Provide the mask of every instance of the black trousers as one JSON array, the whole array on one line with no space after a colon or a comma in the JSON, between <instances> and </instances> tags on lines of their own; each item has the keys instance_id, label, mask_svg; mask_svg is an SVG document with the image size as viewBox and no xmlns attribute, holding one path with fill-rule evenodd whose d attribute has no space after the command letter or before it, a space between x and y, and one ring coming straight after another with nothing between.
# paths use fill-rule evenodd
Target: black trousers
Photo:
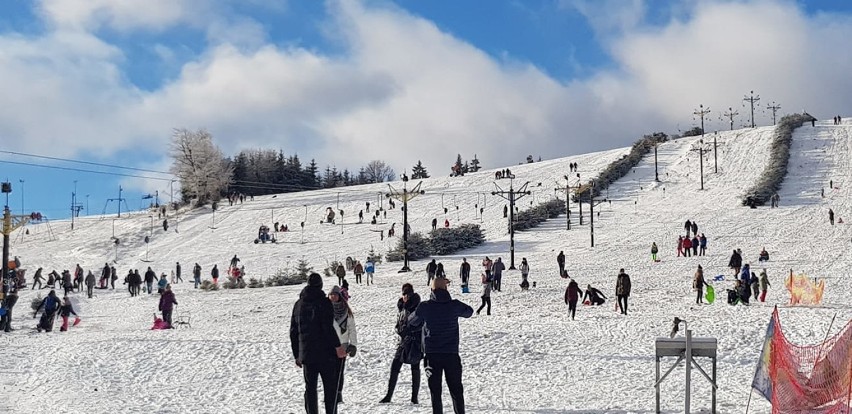
<instances>
[{"instance_id":1,"label":"black trousers","mask_svg":"<svg viewBox=\"0 0 852 414\"><path fill-rule=\"evenodd\" d=\"M617 295L618 301L618 306L620 310L621 313L626 315L627 314L628 300L628 296L624 295Z\"/></svg>"},{"instance_id":2,"label":"black trousers","mask_svg":"<svg viewBox=\"0 0 852 414\"><path fill-rule=\"evenodd\" d=\"M576 300L572 301L569 300L568 304L569 306L569 312L571 316L572 320L574 320L577 307L577 302Z\"/></svg>"},{"instance_id":3,"label":"black trousers","mask_svg":"<svg viewBox=\"0 0 852 414\"><path fill-rule=\"evenodd\" d=\"M696 292L696 304L703 303L703 289L697 289Z\"/></svg>"},{"instance_id":4,"label":"black trousers","mask_svg":"<svg viewBox=\"0 0 852 414\"><path fill-rule=\"evenodd\" d=\"M427 382L430 390L433 414L443 414L442 393L442 376L445 376L452 401L455 414L465 414L463 391L462 376L462 367L460 358L458 354L427 354L425 360Z\"/></svg>"},{"instance_id":5,"label":"black trousers","mask_svg":"<svg viewBox=\"0 0 852 414\"><path fill-rule=\"evenodd\" d=\"M162 311L163 320L171 327L172 325L172 318L173 310L169 310L167 311Z\"/></svg>"},{"instance_id":6,"label":"black trousers","mask_svg":"<svg viewBox=\"0 0 852 414\"><path fill-rule=\"evenodd\" d=\"M355 274L356 278L356 283L360 284L362 280L361 276L363 275L361 274L357 273Z\"/></svg>"},{"instance_id":7,"label":"black trousers","mask_svg":"<svg viewBox=\"0 0 852 414\"><path fill-rule=\"evenodd\" d=\"M33 285L31 290L34 290L36 285L37 283L40 289L42 289L42 282L39 280L34 280Z\"/></svg>"},{"instance_id":8,"label":"black trousers","mask_svg":"<svg viewBox=\"0 0 852 414\"><path fill-rule=\"evenodd\" d=\"M396 357L392 362L387 396L389 400L391 396L392 396L403 364L401 360ZM412 400L416 400L418 396L420 387L420 375L421 373L419 363L415 364L410 364L411 368L412 382Z\"/></svg>"},{"instance_id":9,"label":"black trousers","mask_svg":"<svg viewBox=\"0 0 852 414\"><path fill-rule=\"evenodd\" d=\"M336 414L337 376L339 371L338 367L341 363L336 359L330 359L326 361L317 363L303 363L303 374L305 382L305 409L308 414L319 414L318 403L318 392L317 387L319 377L323 383L325 414Z\"/></svg>"},{"instance_id":10,"label":"black trousers","mask_svg":"<svg viewBox=\"0 0 852 414\"><path fill-rule=\"evenodd\" d=\"M481 306L478 308L477 313L478 314L480 313L482 309L487 307L487 315L490 315L491 307L491 298L489 297L482 296L481 299Z\"/></svg>"},{"instance_id":11,"label":"black trousers","mask_svg":"<svg viewBox=\"0 0 852 414\"><path fill-rule=\"evenodd\" d=\"M87 285L87 292L88 298L92 298L93 294L93 290L94 286L92 285Z\"/></svg>"}]
</instances>

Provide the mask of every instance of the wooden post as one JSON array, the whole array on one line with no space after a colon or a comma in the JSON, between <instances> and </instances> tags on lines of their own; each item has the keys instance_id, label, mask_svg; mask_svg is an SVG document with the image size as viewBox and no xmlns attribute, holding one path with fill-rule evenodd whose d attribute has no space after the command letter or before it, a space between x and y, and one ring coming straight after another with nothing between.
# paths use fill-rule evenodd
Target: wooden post
<instances>
[{"instance_id":1,"label":"wooden post","mask_svg":"<svg viewBox=\"0 0 852 414\"><path fill-rule=\"evenodd\" d=\"M661 388L660 381L660 361L661 359L658 355L656 358L656 379L655 383L656 405L656 413L658 414L661 412L660 407L660 386Z\"/></svg>"},{"instance_id":2,"label":"wooden post","mask_svg":"<svg viewBox=\"0 0 852 414\"><path fill-rule=\"evenodd\" d=\"M691 381L691 376L692 354L692 334L691 330L686 330L686 340L685 353L686 365L685 394L685 413L690 414Z\"/></svg>"}]
</instances>

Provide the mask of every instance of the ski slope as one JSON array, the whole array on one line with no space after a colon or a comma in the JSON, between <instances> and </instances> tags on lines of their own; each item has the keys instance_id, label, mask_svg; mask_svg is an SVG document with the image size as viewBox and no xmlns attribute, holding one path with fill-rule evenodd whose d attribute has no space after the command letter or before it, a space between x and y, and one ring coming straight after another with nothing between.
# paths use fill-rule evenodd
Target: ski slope
<instances>
[{"instance_id":1,"label":"ski slope","mask_svg":"<svg viewBox=\"0 0 852 414\"><path fill-rule=\"evenodd\" d=\"M655 182L653 151L629 174L604 191L594 217L595 248L590 247L589 204L583 204L583 225L579 225L577 204L571 203L571 231L563 215L516 236L516 263L526 256L536 287L521 293L517 270L504 274L504 290L493 294L492 315L461 320L461 344L467 411L474 413L649 413L654 411L654 338L668 335L674 315L687 320L695 336L719 338L718 412L744 411L758 353L773 305L780 305L786 335L804 344L822 341L836 312L835 333L852 317L847 304L852 285L846 276L851 233L846 224L828 225L827 209L846 221L850 206L852 124L819 123L795 131L789 170L780 193L780 208L745 209L739 200L766 167L773 127L720 132L716 137L718 173L712 151L704 153L704 190L700 190L699 136L661 143L656 151L660 182ZM290 287L204 292L184 282L173 286L179 303L174 314L191 313L192 328L150 332L157 296L130 298L121 285L114 291L98 291L93 299L77 294L83 324L64 333L35 334L28 303L37 293L24 290L15 312L14 333L0 335L5 351L0 412L221 412L302 412L302 378L292 359L288 334L290 311L302 287ZM366 202L387 208L387 183L258 198L230 207L225 199L215 212L206 208L169 214L170 230L164 233L155 211L78 219L72 232L67 221L29 225L30 235L14 233L11 254L21 257L30 279L36 268L71 270L76 263L95 271L115 258L120 280L129 268L167 272L180 260L186 281L194 262L200 263L206 279L214 262L223 272L234 253L240 257L249 277L264 278L303 259L320 272L331 261L351 256L363 260L370 248L384 254L400 237L380 239L394 221L401 236L401 202L375 225L356 223ZM349 283L359 334L358 356L348 361L342 413L431 413L427 384L422 379L419 406L409 404L410 376L404 368L391 405L377 404L384 394L395 343L395 303L401 283L412 282L421 296L427 296L425 261L412 262L414 273L398 274L401 263L384 263L378 266L375 287ZM462 256L471 260L475 279L484 255L509 262L507 225L501 213L506 201L494 195L494 169L459 177L438 177L422 180L423 193L408 204L412 231L428 232L432 220L482 224L488 240L482 246L439 259L455 280ZM763 246L773 259L765 265L772 285L766 303L734 307L724 304L724 289L734 282L714 282L720 300L712 305L695 306L691 278L700 263L709 279L718 274L731 274L726 267L732 249L742 248L744 260L760 272L755 259ZM532 194L518 201L520 211L566 193L555 188L577 183L576 173L568 173L568 163L577 162L583 184L630 149L620 149L511 167L514 189L528 182ZM589 283L613 298L600 308L581 307L572 322L562 299L567 282L557 276L555 255L564 250L569 273L584 289ZM782 280L790 269L828 280L822 307L790 308ZM675 243L686 219L695 220L708 238L707 257L675 258ZM683 367L663 382L663 412L683 411ZM613 311L615 276L622 267L631 275L633 289L628 316ZM692 412L710 412L710 386L697 372L693 377ZM288 224L277 244L253 244L259 225ZM470 295L451 288L452 295L477 309L481 287L474 283ZM341 225L320 224L327 207L345 211ZM770 406L756 395L751 400L751 413L769 413ZM660 263L650 262L650 243L660 246ZM502 179L495 183L506 190L511 180ZM713 135L706 135L704 145L712 149ZM452 409L445 389L445 412ZM325 278L325 291L335 282Z\"/></svg>"}]
</instances>

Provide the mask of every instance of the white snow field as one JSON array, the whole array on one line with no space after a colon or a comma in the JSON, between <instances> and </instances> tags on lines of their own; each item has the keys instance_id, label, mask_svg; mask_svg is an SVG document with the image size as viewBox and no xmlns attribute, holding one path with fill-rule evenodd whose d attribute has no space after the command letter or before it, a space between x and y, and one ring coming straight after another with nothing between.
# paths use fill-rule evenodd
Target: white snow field
<instances>
[{"instance_id":1,"label":"white snow field","mask_svg":"<svg viewBox=\"0 0 852 414\"><path fill-rule=\"evenodd\" d=\"M595 207L595 248L590 247L589 206L583 205L584 225L577 223L577 206L572 203L572 229L567 232L564 215L516 236L517 261L526 256L536 287L520 292L518 271L506 272L503 293L494 292L492 315L461 320L461 344L467 413L654 413L654 338L668 335L673 317L686 319L695 336L719 338L718 413L744 412L757 357L773 306L779 305L785 333L800 344L822 342L834 314L838 316L830 331L836 334L851 317L848 245L852 234L847 224L828 225L827 212L831 207L838 218L851 219L852 153L849 142L852 125L820 122L797 129L779 208L744 208L739 198L756 181L767 162L774 127L718 132L718 172L714 172L714 152L704 153L705 190L699 191L698 136L658 145L659 184L654 181L654 154L647 155L633 172L610 187L606 196L613 201ZM378 225L354 224L366 201L387 206L385 184L259 197L231 207L225 200L214 214L206 208L171 216L171 228L164 232L154 212L78 219L72 232L69 221L54 221L47 224L29 224L30 235L14 233L11 254L21 258L30 280L36 268L71 270L76 263L95 271L117 257L119 280L115 291L97 290L93 300L77 293L82 323L66 332L36 333L29 305L36 291L22 291L10 334L0 334L3 366L0 378L0 412L175 413L302 413L304 382L293 361L288 333L290 312L302 286L208 292L193 289L191 282L174 285L178 304L175 315L191 313L193 326L164 331L150 331L158 296L129 297L121 282L129 267L169 272L179 260L187 282L194 262L201 264L206 280L214 263L224 272L232 255L238 254L250 277L263 278L304 258L320 272L329 262L351 256L363 260L371 247L384 254L401 237L401 202ZM412 273L399 274L400 262L379 264L375 286L358 285L349 277L359 336L358 355L347 363L342 413L429 413L432 409L424 375L418 405L410 405L410 373L404 366L392 404L381 406L395 345L395 303L402 283L411 282L426 299L425 261L415 261ZM481 287L473 282L471 294L459 293L457 275L462 256L472 262L476 281L484 255L509 261L507 225L502 213L505 201L494 195L494 169L456 178L422 179L424 194L409 203L412 230L428 232L432 220L483 224L488 242L477 248L437 259L447 267L453 296L477 308ZM719 300L711 305L695 305L691 278L700 263L707 277L732 273L725 266L736 247L757 272L766 267L772 284L767 302L735 307L725 304L724 290L734 282L714 282ZM511 167L516 188L528 181L532 194L518 201L521 210L565 193L553 189L564 185L570 163L577 162L583 183L630 150L626 148ZM589 283L613 298L601 307L582 306L572 322L562 299L567 282L557 276L555 257L564 249L569 272L584 289ZM823 306L790 308L783 280L789 269L828 280ZM709 239L707 257L676 258L674 245L686 219L694 220ZM663 383L663 412L683 412L683 366ZM633 292L627 317L614 311L615 277L622 266L632 276ZM697 373L693 373L692 412L710 412L710 385ZM259 226L277 221L290 227L277 244L252 244ZM339 208L345 225L318 224L327 207ZM751 401L751 413L770 413L769 404L755 393ZM377 230L387 228L396 221L397 237L381 239ZM661 263L651 263L649 249L654 240L660 247ZM759 250L765 246L772 258L765 266L756 264ZM444 412L453 410L445 387ZM325 277L326 292L337 281ZM116 252L110 237L122 240ZM505 190L510 180L496 181ZM476 205L486 208L480 219ZM147 253L144 237L151 234Z\"/></svg>"}]
</instances>

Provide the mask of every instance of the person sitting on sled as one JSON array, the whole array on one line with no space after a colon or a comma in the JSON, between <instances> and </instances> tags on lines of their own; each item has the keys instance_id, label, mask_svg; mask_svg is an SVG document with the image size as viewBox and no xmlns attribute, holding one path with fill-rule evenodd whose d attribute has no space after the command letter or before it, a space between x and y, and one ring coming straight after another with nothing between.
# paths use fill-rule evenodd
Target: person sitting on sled
<instances>
[{"instance_id":1,"label":"person sitting on sled","mask_svg":"<svg viewBox=\"0 0 852 414\"><path fill-rule=\"evenodd\" d=\"M598 289L594 288L590 285L587 285L587 289L583 297L583 304L589 304L598 306L605 303L606 296ZM587 302L586 298L590 298Z\"/></svg>"}]
</instances>

